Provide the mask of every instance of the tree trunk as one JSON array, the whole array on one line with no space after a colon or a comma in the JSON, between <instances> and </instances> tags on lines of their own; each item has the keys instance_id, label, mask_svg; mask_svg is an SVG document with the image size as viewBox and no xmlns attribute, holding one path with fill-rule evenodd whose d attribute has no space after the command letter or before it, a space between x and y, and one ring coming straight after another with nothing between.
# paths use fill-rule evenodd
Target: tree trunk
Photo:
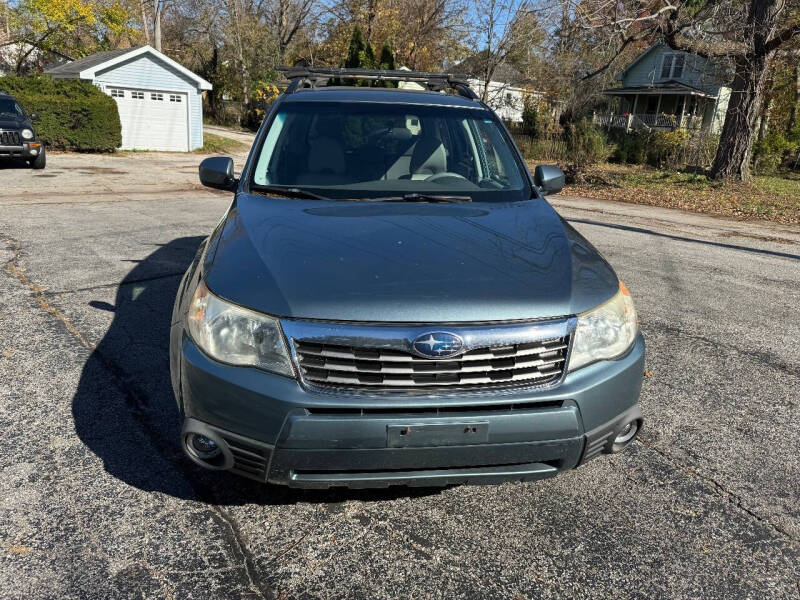
<instances>
[{"instance_id":1,"label":"tree trunk","mask_svg":"<svg viewBox=\"0 0 800 600\"><path fill-rule=\"evenodd\" d=\"M792 133L797 123L800 116L800 67L796 64L794 68L794 89L792 106L787 126L787 133Z\"/></svg>"},{"instance_id":2,"label":"tree trunk","mask_svg":"<svg viewBox=\"0 0 800 600\"><path fill-rule=\"evenodd\" d=\"M145 4L145 0L140 0L140 5L142 24L142 28L144 32L145 36L146 44L150 46L151 40L149 22L147 15Z\"/></svg>"},{"instance_id":3,"label":"tree trunk","mask_svg":"<svg viewBox=\"0 0 800 600\"><path fill-rule=\"evenodd\" d=\"M278 0L278 7L276 17L277 34L279 57L279 63L284 65L286 51L289 43L285 40L288 27L287 6L286 0Z\"/></svg>"},{"instance_id":4,"label":"tree trunk","mask_svg":"<svg viewBox=\"0 0 800 600\"><path fill-rule=\"evenodd\" d=\"M367 5L367 18L366 43L371 45L372 41L373 25L376 15L376 6L377 0L368 0Z\"/></svg>"},{"instance_id":5,"label":"tree trunk","mask_svg":"<svg viewBox=\"0 0 800 600\"><path fill-rule=\"evenodd\" d=\"M161 31L161 19L163 8L163 0L156 0L155 7L154 30L154 49L160 52L162 51L161 38L162 38Z\"/></svg>"},{"instance_id":6,"label":"tree trunk","mask_svg":"<svg viewBox=\"0 0 800 600\"><path fill-rule=\"evenodd\" d=\"M737 57L736 73L731 88L731 94L717 152L711 168L711 177L715 179L738 179L746 181L751 177L750 166L752 147L755 135L755 125L758 118L763 95L768 63L767 56Z\"/></svg>"},{"instance_id":7,"label":"tree trunk","mask_svg":"<svg viewBox=\"0 0 800 600\"><path fill-rule=\"evenodd\" d=\"M748 46L747 52L735 58L735 74L731 89L731 93L719 145L711 169L711 176L715 179L737 179L745 181L749 180L751 175L750 164L753 144L756 133L755 128L764 94L768 68L772 57L777 47L768 43L775 30L782 9L778 7L780 0L750 0L746 25L748 33L746 39Z\"/></svg>"},{"instance_id":8,"label":"tree trunk","mask_svg":"<svg viewBox=\"0 0 800 600\"><path fill-rule=\"evenodd\" d=\"M231 5L236 47L238 65L240 74L243 98L243 102L245 109L250 105L249 90L249 73L248 66L245 60L243 47L243 43L241 31L241 15L239 7L239 0L232 0Z\"/></svg>"},{"instance_id":9,"label":"tree trunk","mask_svg":"<svg viewBox=\"0 0 800 600\"><path fill-rule=\"evenodd\" d=\"M3 0L3 16L4 20L5 40L10 40L10 10L8 0Z\"/></svg>"}]
</instances>

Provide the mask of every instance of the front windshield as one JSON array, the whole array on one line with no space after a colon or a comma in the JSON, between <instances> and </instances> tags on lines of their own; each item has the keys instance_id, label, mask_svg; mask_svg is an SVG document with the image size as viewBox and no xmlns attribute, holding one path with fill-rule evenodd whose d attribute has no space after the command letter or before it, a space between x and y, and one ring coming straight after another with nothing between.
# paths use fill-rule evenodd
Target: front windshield
<instances>
[{"instance_id":1,"label":"front windshield","mask_svg":"<svg viewBox=\"0 0 800 600\"><path fill-rule=\"evenodd\" d=\"M9 98L0 98L0 113L3 117L20 118L24 117L24 112L17 102Z\"/></svg>"},{"instance_id":2,"label":"front windshield","mask_svg":"<svg viewBox=\"0 0 800 600\"><path fill-rule=\"evenodd\" d=\"M255 164L253 179L255 186L288 186L302 188L326 197L362 199L404 196L409 194L458 196L474 201L516 201L531 198L531 192L526 178L500 126L485 110L435 106L368 103L326 103L298 102L281 106L271 124Z\"/></svg>"}]
</instances>

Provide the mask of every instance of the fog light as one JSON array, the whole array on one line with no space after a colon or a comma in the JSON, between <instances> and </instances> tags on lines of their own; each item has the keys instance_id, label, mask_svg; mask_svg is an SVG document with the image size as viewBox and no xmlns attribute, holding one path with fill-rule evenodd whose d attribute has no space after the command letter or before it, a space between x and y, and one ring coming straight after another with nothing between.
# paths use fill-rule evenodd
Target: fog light
<instances>
[{"instance_id":1,"label":"fog light","mask_svg":"<svg viewBox=\"0 0 800 600\"><path fill-rule=\"evenodd\" d=\"M221 450L214 440L203 435L192 433L190 435L189 444L197 456L202 459L210 459L220 454Z\"/></svg>"},{"instance_id":2,"label":"fog light","mask_svg":"<svg viewBox=\"0 0 800 600\"><path fill-rule=\"evenodd\" d=\"M38 155L38 150L36 149L30 149L29 153L34 156Z\"/></svg>"},{"instance_id":3,"label":"fog light","mask_svg":"<svg viewBox=\"0 0 800 600\"><path fill-rule=\"evenodd\" d=\"M624 426L620 431L614 440L614 444L617 445L625 444L631 440L636 434L638 430L638 425L637 421L631 421Z\"/></svg>"}]
</instances>

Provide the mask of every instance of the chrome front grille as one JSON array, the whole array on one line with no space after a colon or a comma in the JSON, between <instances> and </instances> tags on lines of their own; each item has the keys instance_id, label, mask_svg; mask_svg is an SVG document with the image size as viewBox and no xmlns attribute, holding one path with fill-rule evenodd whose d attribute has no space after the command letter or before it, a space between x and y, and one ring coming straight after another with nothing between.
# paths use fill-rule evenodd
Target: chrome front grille
<instances>
[{"instance_id":1,"label":"chrome front grille","mask_svg":"<svg viewBox=\"0 0 800 600\"><path fill-rule=\"evenodd\" d=\"M292 345L294 360L303 381L313 386L363 389L367 391L438 388L457 389L502 386L535 386L552 384L561 380L566 366L570 335L574 327L573 319L548 322L490 326L424 328L420 327L363 326L288 322L283 323L284 330ZM431 329L451 331L464 339L465 351L461 354L445 359L419 357L413 350L413 340Z\"/></svg>"}]
</instances>

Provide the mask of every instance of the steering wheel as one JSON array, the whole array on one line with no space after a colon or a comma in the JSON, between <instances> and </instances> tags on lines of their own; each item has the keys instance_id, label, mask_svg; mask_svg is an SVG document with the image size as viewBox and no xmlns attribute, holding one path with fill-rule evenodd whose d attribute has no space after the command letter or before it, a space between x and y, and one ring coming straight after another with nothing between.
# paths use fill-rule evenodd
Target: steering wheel
<instances>
[{"instance_id":1,"label":"steering wheel","mask_svg":"<svg viewBox=\"0 0 800 600\"><path fill-rule=\"evenodd\" d=\"M465 177L457 173L451 172L442 172L431 175L423 180L425 181L436 182L443 179L452 178L456 178L461 180L470 181Z\"/></svg>"}]
</instances>

